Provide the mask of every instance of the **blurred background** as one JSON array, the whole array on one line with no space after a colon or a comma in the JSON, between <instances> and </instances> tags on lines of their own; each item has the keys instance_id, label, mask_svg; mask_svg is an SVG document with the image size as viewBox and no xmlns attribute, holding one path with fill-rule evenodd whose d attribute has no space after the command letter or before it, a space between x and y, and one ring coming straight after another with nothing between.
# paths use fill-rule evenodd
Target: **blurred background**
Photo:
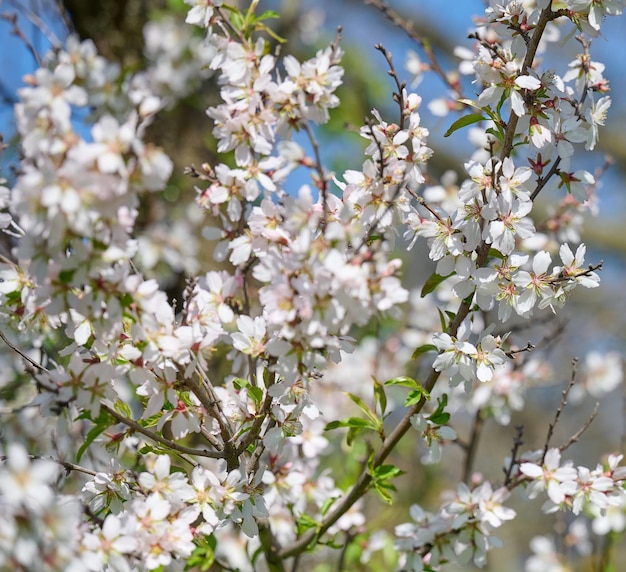
<instances>
[{"instance_id":1,"label":"blurred background","mask_svg":"<svg viewBox=\"0 0 626 572\"><path fill-rule=\"evenodd\" d=\"M524 442L528 449L541 447L564 386L570 376L572 358L590 353L624 352L626 325L626 131L626 24L623 18L609 18L591 48L592 59L605 63L613 102L596 151L573 158L573 167L597 171L611 156L611 165L602 178L597 216L586 219L581 239L588 245L587 263L604 262L600 290L578 290L558 319L558 327L539 324L527 335L534 343L558 329L558 339L546 353L554 379L528 391L526 410L515 413L506 428L487 420L474 467L496 481L501 475L502 460L511 448L516 425L525 425ZM282 16L269 25L288 41L289 51L302 60L334 39L338 26L342 28L346 82L339 92L342 106L332 114L331 122L317 131L325 164L336 173L361 168L363 144L357 129L373 107L392 120L397 112L390 95L394 87L383 58L373 45L379 42L391 51L400 77L412 84L417 66L427 60L419 45L378 11L360 0L261 0L260 9L274 9ZM49 49L62 46L70 33L93 41L101 54L131 73L151 66L167 76L168 44L164 35L162 47L146 48L144 32L147 22L171 15L181 23L187 10L182 0L0 0L0 131L7 147L0 157L1 175L11 183L19 168L19 148L12 111L25 76L37 70L38 62ZM218 100L216 84L198 77L191 80L192 89L175 94L169 107L151 127L150 138L166 149L176 164L175 173L165 193L146 199L140 220L142 233L152 237L142 251L144 273L157 277L173 297L179 299L185 275L199 271L196 260L200 248L196 239L203 222L188 206L195 196L194 181L182 173L189 164L216 163L215 143L211 136L211 124L204 110ZM472 47L468 34L474 26L473 16L482 15L485 3L479 0L389 0L388 5L424 39L429 41L443 69L453 74L461 61L453 53L456 46ZM408 505L418 501L426 507L437 507L439 492L459 480L461 456L453 448L444 455L444 463L434 468L421 468L414 444L406 442L395 459L408 473L399 480L401 502L388 511L375 498L367 503L373 520L385 528L408 519ZM443 135L457 115L443 116L430 102L447 96L446 86L433 72L426 72L414 89L423 97L422 122L431 132L430 145L436 152L428 167L433 181L450 169L463 179L463 165L473 150L461 132L445 139ZM491 553L489 571L523 571L530 538L537 533L552 533L555 522L562 532L560 542L567 545L567 522L541 516L539 502L530 503L533 510L525 513L521 494L517 493L511 506L524 515L501 530L506 549ZM624 399L621 387L601 399L601 413L579 444L567 452L570 459L593 466L602 453L621 450L624 439ZM584 399L565 411L554 442L562 443L585 422L594 406L593 399ZM401 253L411 282L419 287L432 271L423 248ZM574 40L546 59L562 74L580 47ZM541 218L562 196L543 196L536 210ZM597 570L589 558L582 558L573 570ZM296 173L290 183L295 187L308 182L308 173ZM199 255L203 273L216 265L208 255ZM460 77L465 93L473 96L472 76ZM456 431L461 435L470 431L471 418ZM316 570L332 570L321 563ZM361 570L356 562L348 569Z\"/></svg>"}]
</instances>

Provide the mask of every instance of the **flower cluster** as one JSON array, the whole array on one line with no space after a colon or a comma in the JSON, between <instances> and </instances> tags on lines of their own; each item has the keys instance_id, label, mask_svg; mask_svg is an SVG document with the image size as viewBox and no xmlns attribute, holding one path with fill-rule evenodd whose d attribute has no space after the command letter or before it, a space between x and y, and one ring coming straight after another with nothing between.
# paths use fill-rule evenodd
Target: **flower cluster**
<instances>
[{"instance_id":1,"label":"flower cluster","mask_svg":"<svg viewBox=\"0 0 626 572\"><path fill-rule=\"evenodd\" d=\"M557 311L576 287L598 287L597 267L585 266L585 244L573 248L582 211L593 206L596 178L571 166L576 145L592 151L610 104L602 65L590 60L588 44L564 74L542 69L537 54L558 37L557 23L567 21L594 37L604 16L622 13L621 1L490 1L472 51L463 49L462 73L473 74L479 93L475 101L462 98L449 109L469 106L476 112L452 125L450 134L472 122L484 124L462 179L448 172L437 185L425 171L432 152L420 114L421 98L398 79L390 54L380 47L397 82L395 122L375 110L358 132L366 143L361 165L334 176L323 167L314 128L328 120L344 77L338 40L306 60L282 53L267 38L278 38L263 22L274 13L255 15L256 1L245 14L219 0L188 0L187 29L166 18L145 27L147 70L129 75L98 55L93 44L69 38L66 48L49 55L20 92L15 110L24 156L13 188L0 187L0 226L12 240L10 256L0 262L0 318L11 334L2 337L24 362L12 381L1 380L14 422L7 425L6 438L16 437L16 426L28 425L19 439L43 453L67 450L87 467L57 460L68 470L90 475L79 496L65 496L57 464L29 457L20 443L9 446L0 468L0 503L8 516L0 525L0 567L60 570L152 570L210 566L215 557L228 568L245 570L299 556L327 535L350 538L366 524L360 497L373 488L387 501L398 468L383 462L411 426L429 447L423 463L438 463L444 443L457 440L439 376L458 387L450 401L473 404L477 419L488 412L504 425L524 401L523 386L546 372L542 363L522 361L507 324L514 315L525 319L546 308ZM595 528L610 530L609 514L624 505L624 471L617 456L592 470L561 462L558 448L512 460L506 486L496 489L487 481L458 486L435 515L413 506L413 523L396 527L397 547L403 569L437 570L447 561L484 566L488 550L499 543L491 532L516 515L503 504L513 486L526 484L530 497L546 492L548 513L561 508L593 514ZM195 212L179 225L178 245L164 227L136 231L141 195L163 190L172 172L172 161L146 138L154 114L192 92L202 79L216 83L220 101L206 110L220 159L187 170L195 179ZM339 447L325 432L348 427L347 446L367 435L368 455L350 493L323 463L324 454ZM401 261L392 254L400 227L411 245L425 238L435 270L418 297L402 285ZM402 305L411 302L404 329L377 346L370 335L343 366L329 369L356 348L354 334L390 318L403 321ZM585 387L592 395L608 391L621 381L617 356L601 370L592 356ZM162 259L189 275L177 305L150 273ZM542 228L530 218L536 196L547 191L567 193L557 212ZM403 419L390 431L393 385L410 388ZM434 360L420 362L423 384L404 375L410 353L417 357L434 351ZM195 252L211 248L220 268L201 271ZM309 171L312 183L291 190L288 177L296 168ZM348 417L336 396L345 389L361 415ZM421 409L437 394L437 409L428 416ZM55 436L46 444L39 433Z\"/></svg>"},{"instance_id":2,"label":"flower cluster","mask_svg":"<svg viewBox=\"0 0 626 572\"><path fill-rule=\"evenodd\" d=\"M543 456L543 461L539 463L528 461L520 462L519 471L530 480L528 491L529 498L534 498L544 491L549 499L544 506L545 512L553 512L565 506L575 514L579 514L584 509L593 506L595 510L603 511L610 506L621 506L625 503L623 484L626 477L626 468L618 466L624 456L610 455L607 462L607 468L600 465L591 470L583 466L575 467L569 461L561 465L561 455L559 449L550 449Z\"/></svg>"},{"instance_id":3,"label":"flower cluster","mask_svg":"<svg viewBox=\"0 0 626 572\"><path fill-rule=\"evenodd\" d=\"M462 565L473 563L480 567L484 566L486 559L486 551L499 544L499 538L492 536L492 530L515 517L515 511L503 505L510 493L505 487L494 491L489 482L484 482L471 490L466 484L459 484L456 492L446 494L446 501L435 515L427 512L417 505L412 506L410 512L414 523L408 523L397 526L395 532L397 539L396 547L404 556L403 568L417 572L440 569L440 565L450 561L458 562Z\"/></svg>"}]
</instances>

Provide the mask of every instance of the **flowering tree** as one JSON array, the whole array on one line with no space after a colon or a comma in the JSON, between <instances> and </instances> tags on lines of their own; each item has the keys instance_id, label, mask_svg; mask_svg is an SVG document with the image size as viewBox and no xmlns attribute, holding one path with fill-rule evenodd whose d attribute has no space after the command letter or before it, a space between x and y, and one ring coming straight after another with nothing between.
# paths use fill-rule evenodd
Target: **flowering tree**
<instances>
[{"instance_id":1,"label":"flowering tree","mask_svg":"<svg viewBox=\"0 0 626 572\"><path fill-rule=\"evenodd\" d=\"M590 58L591 39L599 35L604 17L622 14L621 0L491 1L473 37L474 51L461 51L461 71L475 77L471 96L443 69L424 40L417 37L430 63L408 60L413 71L440 73L450 92L432 108L459 111L447 134L467 129L474 147L461 183L433 180L426 167L432 154L419 113L421 98L402 82L389 52L379 45L394 84L395 117L385 118L375 109L358 132L366 142L363 161L335 176L322 164L315 128L341 103L335 92L342 82L340 37L307 61L294 58L266 22L278 14L258 11L256 0L240 9L218 0L187 0L186 27L167 17L149 24L145 32L150 68L130 74L98 55L92 43L69 38L65 47L51 52L20 93L15 112L23 156L14 186L0 188L0 222L11 251L0 262L1 336L6 346L2 379L3 461L0 467L0 563L10 570L278 570L310 569L311 563L336 549L341 570L353 545L364 567L377 568L374 552L387 544L388 532L367 526L362 505L367 494L394 503L394 479L403 472L389 457L404 437L424 444L423 464L437 463L448 444L460 445L465 457L462 480L433 513L412 505L410 524L395 523L392 561L401 570L442 570L448 562L484 566L488 551L499 543L492 532L517 515L506 503L513 488L544 499L543 511L587 514L597 535L620 529L614 522L626 509L621 455L610 455L589 469L562 458L592 419L562 445L552 444L553 431L574 388L576 368L539 451L523 451L520 429L501 475L475 475L473 463L481 420L492 417L503 426L524 403L524 388L547 373L532 344L521 342L520 322L546 309L556 313L576 287L597 288L599 264L585 262L585 244L576 244L581 212L595 203L596 177L572 164L575 146L593 151L610 104L603 66ZM158 244L138 223L147 194L161 192L172 173L172 160L145 135L154 117L210 75L216 80L221 100L206 110L221 160L186 169L196 186L195 211L177 232L196 224L219 265L200 270L202 259ZM394 246L401 233L410 247L424 239L435 270L417 293L405 288ZM362 361L372 349L372 323L400 329L389 366L365 373ZM151 273L160 257L188 274L181 300L171 300ZM537 537L526 570L564 570L549 538ZM547 69L540 54L559 49L563 37L580 43L580 54L565 71ZM539 193L559 194L562 204L540 232L530 216ZM347 483L342 468L324 461L333 451L360 464ZM469 441L457 438L456 420L469 410L477 420ZM609 372L604 383L589 374L585 389L599 393L622 379ZM590 356L587 362L619 371L619 358ZM309 170L312 184L292 188L294 170ZM389 18L411 31L385 4L372 1ZM77 127L77 116L85 118L90 130Z\"/></svg>"}]
</instances>

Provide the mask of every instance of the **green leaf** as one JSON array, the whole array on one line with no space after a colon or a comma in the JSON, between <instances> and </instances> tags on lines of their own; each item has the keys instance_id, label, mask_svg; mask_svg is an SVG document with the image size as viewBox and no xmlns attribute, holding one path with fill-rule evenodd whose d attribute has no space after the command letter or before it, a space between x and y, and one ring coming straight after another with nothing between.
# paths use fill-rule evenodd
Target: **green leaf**
<instances>
[{"instance_id":1,"label":"green leaf","mask_svg":"<svg viewBox=\"0 0 626 572\"><path fill-rule=\"evenodd\" d=\"M376 430L376 427L372 425L371 421L369 420L357 417L352 417L342 420L337 420L329 422L325 427L324 431L328 431L332 430L345 427L362 429L367 428Z\"/></svg>"},{"instance_id":2,"label":"green leaf","mask_svg":"<svg viewBox=\"0 0 626 572\"><path fill-rule=\"evenodd\" d=\"M247 389L248 394L253 401L257 407L261 404L264 394L263 390L261 388L250 385Z\"/></svg>"},{"instance_id":3,"label":"green leaf","mask_svg":"<svg viewBox=\"0 0 626 572\"><path fill-rule=\"evenodd\" d=\"M448 397L447 394L443 394L440 398L437 398L438 404L437 409L427 418L433 423L439 425L444 425L448 422L450 418L450 414L444 411L447 404Z\"/></svg>"},{"instance_id":4,"label":"green leaf","mask_svg":"<svg viewBox=\"0 0 626 572\"><path fill-rule=\"evenodd\" d=\"M420 293L420 297L424 297L435 290L439 284L451 276L452 276L456 273L452 271L452 273L446 276L441 276L436 273L431 274L431 275L426 281Z\"/></svg>"},{"instance_id":5,"label":"green leaf","mask_svg":"<svg viewBox=\"0 0 626 572\"><path fill-rule=\"evenodd\" d=\"M489 250L488 255L489 257L496 258L502 260L504 260L504 256L501 252L496 249L492 247Z\"/></svg>"},{"instance_id":6,"label":"green leaf","mask_svg":"<svg viewBox=\"0 0 626 572\"><path fill-rule=\"evenodd\" d=\"M504 137L501 131L496 129L492 127L486 129L486 133L488 133L494 136L498 142L503 143L504 139Z\"/></svg>"},{"instance_id":7,"label":"green leaf","mask_svg":"<svg viewBox=\"0 0 626 572\"><path fill-rule=\"evenodd\" d=\"M348 431L346 437L346 444L350 447L353 443L359 433L362 429L361 428L351 427Z\"/></svg>"},{"instance_id":8,"label":"green leaf","mask_svg":"<svg viewBox=\"0 0 626 572\"><path fill-rule=\"evenodd\" d=\"M375 481L373 485L374 489L385 503L392 504L393 499L392 498L388 491L396 492L396 488L392 484L385 481Z\"/></svg>"},{"instance_id":9,"label":"green leaf","mask_svg":"<svg viewBox=\"0 0 626 572\"><path fill-rule=\"evenodd\" d=\"M430 400L430 394L421 386L416 389L409 392L404 404L405 407L410 407L415 404L419 402L423 399L427 401Z\"/></svg>"},{"instance_id":10,"label":"green leaf","mask_svg":"<svg viewBox=\"0 0 626 572\"><path fill-rule=\"evenodd\" d=\"M114 422L111 416L103 410L101 410L100 414L95 422L96 424L90 429L78 451L76 457L77 464L91 443L110 426Z\"/></svg>"},{"instance_id":11,"label":"green leaf","mask_svg":"<svg viewBox=\"0 0 626 572\"><path fill-rule=\"evenodd\" d=\"M145 445L138 451L139 455L146 455L151 453L159 455L160 451L160 450L151 445Z\"/></svg>"},{"instance_id":12,"label":"green leaf","mask_svg":"<svg viewBox=\"0 0 626 572\"><path fill-rule=\"evenodd\" d=\"M419 384L413 379L409 377L405 376L398 376L400 377L393 378L385 382L385 385L397 385L414 388L419 387Z\"/></svg>"},{"instance_id":13,"label":"green leaf","mask_svg":"<svg viewBox=\"0 0 626 572\"><path fill-rule=\"evenodd\" d=\"M231 22L235 29L239 31L243 31L243 27L245 23L245 20L244 15L238 12L232 12L230 18Z\"/></svg>"},{"instance_id":14,"label":"green leaf","mask_svg":"<svg viewBox=\"0 0 626 572\"><path fill-rule=\"evenodd\" d=\"M255 18L255 21L259 21L267 19L275 19L280 18L280 14L278 12L271 10L267 10Z\"/></svg>"},{"instance_id":15,"label":"green leaf","mask_svg":"<svg viewBox=\"0 0 626 572\"><path fill-rule=\"evenodd\" d=\"M196 546L191 555L186 562L185 571L194 570L198 569L202 572L207 572L214 562L214 553L217 543L214 536L212 535L206 537L199 537L193 540Z\"/></svg>"},{"instance_id":16,"label":"green leaf","mask_svg":"<svg viewBox=\"0 0 626 572\"><path fill-rule=\"evenodd\" d=\"M129 308L134 301L132 294L128 293L125 293L120 299L120 305L124 308Z\"/></svg>"},{"instance_id":17,"label":"green leaf","mask_svg":"<svg viewBox=\"0 0 626 572\"><path fill-rule=\"evenodd\" d=\"M470 125L487 119L481 114L477 113L473 113L462 117L455 121L445 133L443 137L447 137L456 131Z\"/></svg>"},{"instance_id":18,"label":"green leaf","mask_svg":"<svg viewBox=\"0 0 626 572\"><path fill-rule=\"evenodd\" d=\"M343 393L350 398L367 416L371 420L372 420L377 426L380 422L377 416L363 400L357 396L347 392Z\"/></svg>"},{"instance_id":19,"label":"green leaf","mask_svg":"<svg viewBox=\"0 0 626 572\"><path fill-rule=\"evenodd\" d=\"M248 380L241 378L234 378L232 382L236 390L240 390L245 388L249 386L250 384Z\"/></svg>"},{"instance_id":20,"label":"green leaf","mask_svg":"<svg viewBox=\"0 0 626 572\"><path fill-rule=\"evenodd\" d=\"M445 312L448 317L451 323L456 318L456 314L453 312L448 310Z\"/></svg>"},{"instance_id":21,"label":"green leaf","mask_svg":"<svg viewBox=\"0 0 626 572\"><path fill-rule=\"evenodd\" d=\"M299 533L300 533L308 529L315 528L319 527L319 523L311 517L305 513L303 513L298 517L296 522Z\"/></svg>"},{"instance_id":22,"label":"green leaf","mask_svg":"<svg viewBox=\"0 0 626 572\"><path fill-rule=\"evenodd\" d=\"M437 347L435 345L431 344L424 344L415 349L411 357L412 360L416 359L419 356L432 351L438 351Z\"/></svg>"},{"instance_id":23,"label":"green leaf","mask_svg":"<svg viewBox=\"0 0 626 572\"><path fill-rule=\"evenodd\" d=\"M374 388L374 395L376 402L379 406L381 412L381 416L385 415L387 404L387 400L383 385L373 376Z\"/></svg>"},{"instance_id":24,"label":"green leaf","mask_svg":"<svg viewBox=\"0 0 626 572\"><path fill-rule=\"evenodd\" d=\"M114 404L114 410L121 415L127 418L132 418L132 413L130 407L127 403L120 401L116 401Z\"/></svg>"},{"instance_id":25,"label":"green leaf","mask_svg":"<svg viewBox=\"0 0 626 572\"><path fill-rule=\"evenodd\" d=\"M333 497L326 499L320 509L320 515L325 516L337 499L339 497Z\"/></svg>"},{"instance_id":26,"label":"green leaf","mask_svg":"<svg viewBox=\"0 0 626 572\"><path fill-rule=\"evenodd\" d=\"M376 480L381 481L391 479L406 473L394 465L388 464L390 465L383 465L376 467L372 473L372 477Z\"/></svg>"},{"instance_id":27,"label":"green leaf","mask_svg":"<svg viewBox=\"0 0 626 572\"><path fill-rule=\"evenodd\" d=\"M70 283L75 273L76 269L67 269L69 270L64 270L59 273L59 279L61 283L66 284Z\"/></svg>"},{"instance_id":28,"label":"green leaf","mask_svg":"<svg viewBox=\"0 0 626 572\"><path fill-rule=\"evenodd\" d=\"M440 323L442 332L446 332L448 328L448 323L446 319L446 316L440 308L437 308L440 320Z\"/></svg>"}]
</instances>

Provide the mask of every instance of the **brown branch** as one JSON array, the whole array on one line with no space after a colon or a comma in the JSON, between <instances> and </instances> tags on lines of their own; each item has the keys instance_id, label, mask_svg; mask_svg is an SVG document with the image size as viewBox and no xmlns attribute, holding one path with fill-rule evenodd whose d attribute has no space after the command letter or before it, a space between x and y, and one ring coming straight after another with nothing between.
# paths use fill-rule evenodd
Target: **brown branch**
<instances>
[{"instance_id":1,"label":"brown branch","mask_svg":"<svg viewBox=\"0 0 626 572\"><path fill-rule=\"evenodd\" d=\"M96 476L97 472L92 470L70 462L64 461L51 457L46 457L38 455L33 455L29 454L28 457L32 460L39 460L50 461L55 463L63 467L68 473L72 471L80 472L92 476ZM0 455L0 461L4 461L7 459L7 455Z\"/></svg>"},{"instance_id":2,"label":"brown branch","mask_svg":"<svg viewBox=\"0 0 626 572\"><path fill-rule=\"evenodd\" d=\"M31 358L19 349L9 341L2 331L0 331L0 337L8 347L18 354L26 361L35 368L46 373L50 374L50 371L46 368Z\"/></svg>"},{"instance_id":3,"label":"brown branch","mask_svg":"<svg viewBox=\"0 0 626 572\"><path fill-rule=\"evenodd\" d=\"M564 409L567 404L567 398L570 391L575 384L576 378L578 359L574 358L572 362L572 371L570 380L566 388L562 392L562 398L553 420L549 427L540 464L543 464L546 455L556 426Z\"/></svg>"},{"instance_id":4,"label":"brown branch","mask_svg":"<svg viewBox=\"0 0 626 572\"><path fill-rule=\"evenodd\" d=\"M280 554L280 546L271 529L269 522L265 519L259 519L257 522L259 530L259 537L262 549L265 555L268 568L270 572L286 572L284 560Z\"/></svg>"},{"instance_id":5,"label":"brown branch","mask_svg":"<svg viewBox=\"0 0 626 572\"><path fill-rule=\"evenodd\" d=\"M559 447L559 451L562 452L578 441L591 424L597 415L599 408L599 402L596 402L594 409L590 416L579 430L575 434L571 436L567 442Z\"/></svg>"},{"instance_id":6,"label":"brown branch","mask_svg":"<svg viewBox=\"0 0 626 572\"><path fill-rule=\"evenodd\" d=\"M484 420L482 416L482 410L479 408L475 415L470 438L466 451L462 481L469 484L473 465L475 458L481 431L484 424Z\"/></svg>"},{"instance_id":7,"label":"brown branch","mask_svg":"<svg viewBox=\"0 0 626 572\"><path fill-rule=\"evenodd\" d=\"M456 82L452 82L440 64L434 52L430 43L427 39L421 37L415 30L411 22L392 9L383 0L365 0L365 3L373 6L377 9L394 25L398 27L420 46L427 58L431 68L447 87L453 91L459 98L463 98L463 95L460 83Z\"/></svg>"},{"instance_id":8,"label":"brown branch","mask_svg":"<svg viewBox=\"0 0 626 572\"><path fill-rule=\"evenodd\" d=\"M38 66L42 67L42 60L33 45L20 28L17 23L17 13L9 13L8 12L0 14L0 19L3 19L12 25L11 34L19 38L30 53Z\"/></svg>"},{"instance_id":9,"label":"brown branch","mask_svg":"<svg viewBox=\"0 0 626 572\"><path fill-rule=\"evenodd\" d=\"M220 451L211 451L191 448L180 445L142 426L135 421L120 414L114 409L103 403L100 406L119 422L142 434L146 437L156 442L177 452L185 454L218 459L224 458L224 453Z\"/></svg>"},{"instance_id":10,"label":"brown branch","mask_svg":"<svg viewBox=\"0 0 626 572\"><path fill-rule=\"evenodd\" d=\"M530 197L531 201L534 201L538 195L552 177L558 172L558 168L561 162L561 157L557 157L549 171L545 176L539 178L536 186Z\"/></svg>"},{"instance_id":11,"label":"brown branch","mask_svg":"<svg viewBox=\"0 0 626 572\"><path fill-rule=\"evenodd\" d=\"M323 216L321 224L322 231L323 233L328 221L328 194L329 178L323 167L318 142L308 121L304 120L301 124L306 132L313 150L315 158L315 163L314 168L317 173L319 182L317 186L320 192L321 198L323 205Z\"/></svg>"},{"instance_id":12,"label":"brown branch","mask_svg":"<svg viewBox=\"0 0 626 572\"><path fill-rule=\"evenodd\" d=\"M516 464L518 464L517 457L519 449L523 444L522 438L523 434L523 426L519 424L516 428L516 433L511 450L511 456L509 466L503 469L505 474L505 478L504 485L508 487L511 485L512 481L513 469Z\"/></svg>"},{"instance_id":13,"label":"brown branch","mask_svg":"<svg viewBox=\"0 0 626 572\"><path fill-rule=\"evenodd\" d=\"M398 92L393 92L392 96L394 100L400 107L400 117L399 126L400 130L404 129L405 121L405 109L404 94L406 86L406 82L402 82L399 78L393 62L392 55L382 44L375 44L375 49L379 51L385 58L389 67L388 74L394 79Z\"/></svg>"},{"instance_id":14,"label":"brown branch","mask_svg":"<svg viewBox=\"0 0 626 572\"><path fill-rule=\"evenodd\" d=\"M548 23L561 15L559 12L553 12L549 7L542 10L531 39L527 46L526 54L519 74L523 76L532 65L543 34ZM509 157L513 149L513 142L517 126L519 119L516 114L511 111L510 117L506 127L503 145L500 156L501 161Z\"/></svg>"}]
</instances>

